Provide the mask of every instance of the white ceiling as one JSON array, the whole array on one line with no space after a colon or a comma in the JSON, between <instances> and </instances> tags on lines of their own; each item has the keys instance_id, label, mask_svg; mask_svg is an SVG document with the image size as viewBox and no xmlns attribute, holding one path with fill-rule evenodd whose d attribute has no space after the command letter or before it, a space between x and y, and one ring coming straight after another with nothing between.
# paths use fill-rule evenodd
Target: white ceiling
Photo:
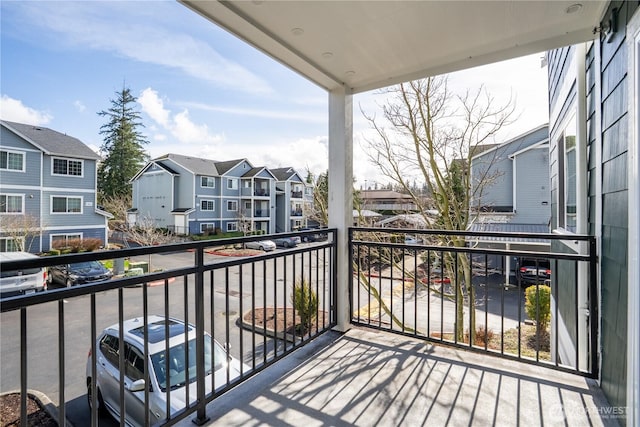
<instances>
[{"instance_id":1,"label":"white ceiling","mask_svg":"<svg viewBox=\"0 0 640 427\"><path fill-rule=\"evenodd\" d=\"M600 1L577 0L567 1L308 1L217 1L179 0L184 4L324 88L330 90L344 85L351 93L357 93L431 75L436 75L547 50L592 39L607 3Z\"/></svg>"}]
</instances>

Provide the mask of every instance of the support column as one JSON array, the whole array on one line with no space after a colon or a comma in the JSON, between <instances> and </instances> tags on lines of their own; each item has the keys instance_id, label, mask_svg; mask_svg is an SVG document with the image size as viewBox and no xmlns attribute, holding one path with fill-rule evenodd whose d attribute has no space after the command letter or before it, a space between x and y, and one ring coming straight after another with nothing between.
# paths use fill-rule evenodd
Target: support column
<instances>
[{"instance_id":1,"label":"support column","mask_svg":"<svg viewBox=\"0 0 640 427\"><path fill-rule=\"evenodd\" d=\"M343 332L350 328L349 274L348 255L348 227L352 225L353 217L352 207L353 181L353 118L352 95L346 93L344 87L329 92L329 132L328 201L328 212L329 228L337 228L337 263L334 267L337 281L337 324L336 329Z\"/></svg>"}]
</instances>

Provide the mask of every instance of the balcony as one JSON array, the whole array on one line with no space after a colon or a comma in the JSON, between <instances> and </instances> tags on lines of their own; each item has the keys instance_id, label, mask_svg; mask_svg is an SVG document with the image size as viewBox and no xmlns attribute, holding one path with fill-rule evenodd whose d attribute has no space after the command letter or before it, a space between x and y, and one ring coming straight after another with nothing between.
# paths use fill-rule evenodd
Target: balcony
<instances>
[{"instance_id":1,"label":"balcony","mask_svg":"<svg viewBox=\"0 0 640 427\"><path fill-rule=\"evenodd\" d=\"M2 391L36 389L46 394L58 409L59 420L69 419L76 425L98 425L98 412L88 410L85 364L95 369L96 344L101 329L129 318L155 314L182 319L209 334L245 365L238 377L215 384L215 392L206 393L204 361L196 362L197 376L186 406L177 409L158 424L204 425L278 424L285 419L293 426L316 421L333 425L370 425L372 419L389 421L389 425L510 424L536 419L545 424L598 425L616 421L599 416L609 407L592 378L597 375L597 359L593 347L596 325L589 325L586 342L574 346L587 352L567 353L562 330L570 337L582 337L582 332L563 322L576 306L563 287L587 285L590 310L596 311L594 280L582 285L576 281L582 265L590 271L596 264L592 238L576 236L590 248L585 255L483 248L471 243L481 238L554 240L563 236L496 233L462 233L465 245L443 246L450 232L353 228L349 235L349 261L337 259L337 230L328 228L329 240L254 256L233 258L217 256L211 242L193 242L154 247L59 256L10 263L11 267L49 266L74 261L120 257L149 259L152 266L162 266L164 271L1 300ZM524 256L551 260L551 290L554 302L548 323L551 334L533 337L537 347L533 352L524 336L527 326L535 329L539 315L529 318L523 304L524 287L504 284L511 272L499 259ZM318 297L318 312L307 331L294 332L293 323L292 284L302 278ZM350 264L349 300L341 300L335 273L341 261ZM333 330L340 310L350 313L351 330L343 334ZM494 339L468 332L473 318L477 330L492 331ZM254 238L225 239L224 246L239 245ZM559 286L559 272L576 272ZM149 399L142 399L143 413L149 413ZM279 308L269 320L265 308ZM454 285L461 284L465 292L455 293ZM92 391L94 409L97 402L95 387ZM405 233L415 238L405 244Z\"/></svg>"},{"instance_id":2,"label":"balcony","mask_svg":"<svg viewBox=\"0 0 640 427\"><path fill-rule=\"evenodd\" d=\"M268 188L256 188L254 192L254 196L259 197L268 197L270 196L270 192Z\"/></svg>"},{"instance_id":3,"label":"balcony","mask_svg":"<svg viewBox=\"0 0 640 427\"><path fill-rule=\"evenodd\" d=\"M291 212L291 216L294 217L299 217L303 216L303 210L301 209L292 209Z\"/></svg>"},{"instance_id":4,"label":"balcony","mask_svg":"<svg viewBox=\"0 0 640 427\"><path fill-rule=\"evenodd\" d=\"M291 198L301 199L303 198L303 194L302 190L298 191L291 191Z\"/></svg>"}]
</instances>

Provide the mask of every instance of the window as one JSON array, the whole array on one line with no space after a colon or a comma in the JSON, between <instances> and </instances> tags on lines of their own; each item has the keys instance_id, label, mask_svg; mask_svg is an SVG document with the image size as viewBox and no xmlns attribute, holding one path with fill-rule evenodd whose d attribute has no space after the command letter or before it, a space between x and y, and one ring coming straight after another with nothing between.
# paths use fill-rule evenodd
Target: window
<instances>
[{"instance_id":1,"label":"window","mask_svg":"<svg viewBox=\"0 0 640 427\"><path fill-rule=\"evenodd\" d=\"M249 201L245 201L244 204L244 209L250 210L251 209L251 205L253 203Z\"/></svg>"},{"instance_id":2,"label":"window","mask_svg":"<svg viewBox=\"0 0 640 427\"><path fill-rule=\"evenodd\" d=\"M60 196L52 196L51 209L51 213L82 213L82 197Z\"/></svg>"},{"instance_id":3,"label":"window","mask_svg":"<svg viewBox=\"0 0 640 427\"><path fill-rule=\"evenodd\" d=\"M133 381L139 380L144 378L144 358L140 352L136 349L127 343L125 343L125 352L126 356L125 369L125 375Z\"/></svg>"},{"instance_id":4,"label":"window","mask_svg":"<svg viewBox=\"0 0 640 427\"><path fill-rule=\"evenodd\" d=\"M238 227L237 223L235 222L229 222L231 223L227 223L227 232L233 232L237 231Z\"/></svg>"},{"instance_id":5,"label":"window","mask_svg":"<svg viewBox=\"0 0 640 427\"><path fill-rule=\"evenodd\" d=\"M215 180L213 177L203 176L201 178L201 187L215 188Z\"/></svg>"},{"instance_id":6,"label":"window","mask_svg":"<svg viewBox=\"0 0 640 427\"><path fill-rule=\"evenodd\" d=\"M52 234L50 237L50 247L53 248L61 247L65 247L69 246L69 240L73 240L82 239L83 235L80 233L75 233L73 234Z\"/></svg>"},{"instance_id":7,"label":"window","mask_svg":"<svg viewBox=\"0 0 640 427\"><path fill-rule=\"evenodd\" d=\"M24 195L6 194L0 194L0 213L9 214L20 214L24 212Z\"/></svg>"},{"instance_id":8,"label":"window","mask_svg":"<svg viewBox=\"0 0 640 427\"><path fill-rule=\"evenodd\" d=\"M200 232L203 233L206 231L215 231L215 227L216 228L214 223L201 223L200 226Z\"/></svg>"},{"instance_id":9,"label":"window","mask_svg":"<svg viewBox=\"0 0 640 427\"><path fill-rule=\"evenodd\" d=\"M238 180L235 178L228 178L227 183L227 187L228 189L237 190L238 188Z\"/></svg>"},{"instance_id":10,"label":"window","mask_svg":"<svg viewBox=\"0 0 640 427\"><path fill-rule=\"evenodd\" d=\"M251 181L249 180L244 180L243 185L244 188L251 188Z\"/></svg>"},{"instance_id":11,"label":"window","mask_svg":"<svg viewBox=\"0 0 640 427\"><path fill-rule=\"evenodd\" d=\"M559 199L558 208L558 226L568 231L576 232L577 194L576 151L576 139L577 131L575 114L568 121L558 141L558 182L559 188L558 195Z\"/></svg>"},{"instance_id":12,"label":"window","mask_svg":"<svg viewBox=\"0 0 640 427\"><path fill-rule=\"evenodd\" d=\"M2 150L0 153L0 170L24 171L24 153Z\"/></svg>"},{"instance_id":13,"label":"window","mask_svg":"<svg viewBox=\"0 0 640 427\"><path fill-rule=\"evenodd\" d=\"M214 200L201 200L201 210L204 211L215 211L215 204Z\"/></svg>"},{"instance_id":14,"label":"window","mask_svg":"<svg viewBox=\"0 0 640 427\"><path fill-rule=\"evenodd\" d=\"M237 211L238 209L237 205L237 201L227 201L227 210L230 211Z\"/></svg>"},{"instance_id":15,"label":"window","mask_svg":"<svg viewBox=\"0 0 640 427\"><path fill-rule=\"evenodd\" d=\"M80 160L73 160L57 158L53 158L52 161L53 161L52 174L56 175L83 176L83 162Z\"/></svg>"},{"instance_id":16,"label":"window","mask_svg":"<svg viewBox=\"0 0 640 427\"><path fill-rule=\"evenodd\" d=\"M7 237L3 238L0 238L0 252L13 252L20 251L23 246L23 245L18 244L20 243L14 238Z\"/></svg>"},{"instance_id":17,"label":"window","mask_svg":"<svg viewBox=\"0 0 640 427\"><path fill-rule=\"evenodd\" d=\"M115 366L119 366L119 338L114 336L106 334L103 338L100 343L100 350L105 357L111 364Z\"/></svg>"}]
</instances>

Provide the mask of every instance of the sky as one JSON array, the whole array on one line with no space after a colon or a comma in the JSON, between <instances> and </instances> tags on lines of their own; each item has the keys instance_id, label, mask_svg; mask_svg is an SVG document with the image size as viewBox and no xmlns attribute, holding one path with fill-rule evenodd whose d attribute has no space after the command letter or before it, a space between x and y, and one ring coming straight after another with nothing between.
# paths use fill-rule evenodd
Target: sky
<instances>
[{"instance_id":1,"label":"sky","mask_svg":"<svg viewBox=\"0 0 640 427\"><path fill-rule=\"evenodd\" d=\"M102 142L100 127L107 121L97 113L106 110L125 86L136 97L146 139L145 149L152 159L167 153L183 154L221 161L246 158L254 165L275 168L292 166L305 176L307 170L317 174L327 169L328 97L324 90L221 29L175 1L23 1L1 0L0 5L0 119L43 126L77 138L98 152ZM546 68L541 67L541 53L449 75L450 87L456 91L473 90L482 84L498 102L514 98L518 119L501 133L497 142L506 141L548 121ZM358 182L389 182L365 159L363 139L372 132L360 111L375 112L381 96L375 92L354 95L354 175Z\"/></svg>"}]
</instances>

